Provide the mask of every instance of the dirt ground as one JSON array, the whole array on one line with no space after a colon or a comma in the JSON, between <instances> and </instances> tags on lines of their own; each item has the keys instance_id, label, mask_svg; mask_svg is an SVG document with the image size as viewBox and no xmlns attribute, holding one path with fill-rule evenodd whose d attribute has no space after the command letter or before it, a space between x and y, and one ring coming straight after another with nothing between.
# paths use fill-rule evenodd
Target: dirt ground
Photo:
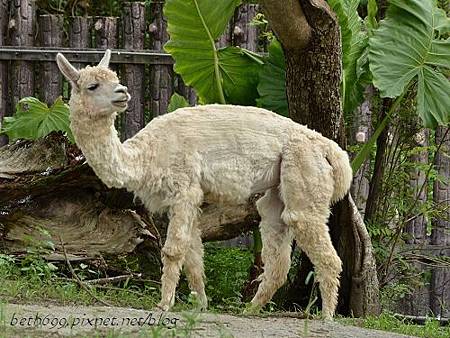
<instances>
[{"instance_id":1,"label":"dirt ground","mask_svg":"<svg viewBox=\"0 0 450 338\"><path fill-rule=\"evenodd\" d=\"M409 336L343 325L335 322L327 322L316 320L306 320L289 317L244 317L225 314L203 313L163 313L159 311L151 311L113 307L53 306L2 304L0 308L0 337L65 337L69 336L82 337L164 337L168 336L183 337L226 337L249 338L267 337L340 338L404 338Z\"/></svg>"}]
</instances>

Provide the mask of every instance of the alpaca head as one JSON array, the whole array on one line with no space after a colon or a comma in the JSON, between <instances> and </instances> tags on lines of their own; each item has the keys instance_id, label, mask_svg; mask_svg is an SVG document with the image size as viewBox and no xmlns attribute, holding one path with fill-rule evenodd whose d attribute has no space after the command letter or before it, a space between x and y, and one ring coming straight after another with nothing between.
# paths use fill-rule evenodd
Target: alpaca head
<instances>
[{"instance_id":1,"label":"alpaca head","mask_svg":"<svg viewBox=\"0 0 450 338\"><path fill-rule=\"evenodd\" d=\"M72 83L71 104L78 105L93 118L98 118L107 117L117 112L122 112L126 110L130 96L126 87L120 84L116 73L108 68L111 55L111 50L106 50L105 55L97 66L89 66L83 69L78 70L70 64L70 63L62 54L58 53L56 60L59 68L63 75Z\"/></svg>"}]
</instances>

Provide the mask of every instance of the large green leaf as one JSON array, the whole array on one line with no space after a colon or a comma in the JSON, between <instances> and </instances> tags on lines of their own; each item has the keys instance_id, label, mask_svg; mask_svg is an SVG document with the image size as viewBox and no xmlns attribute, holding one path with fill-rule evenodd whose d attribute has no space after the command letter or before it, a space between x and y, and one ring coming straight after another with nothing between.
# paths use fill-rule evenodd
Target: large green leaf
<instances>
[{"instance_id":1,"label":"large green leaf","mask_svg":"<svg viewBox=\"0 0 450 338\"><path fill-rule=\"evenodd\" d=\"M362 21L358 14L357 10L359 5L360 0L328 0L328 2L338 17L341 30L342 47L343 57L342 59L343 65L342 97L344 112L351 112L363 101L364 87L361 82L363 73L361 70L366 69L362 63L367 62L367 58L363 54L368 43L368 39L367 35L362 29Z\"/></svg>"},{"instance_id":2,"label":"large green leaf","mask_svg":"<svg viewBox=\"0 0 450 338\"><path fill-rule=\"evenodd\" d=\"M165 50L175 58L175 71L181 75L185 83L193 87L199 96L202 103L215 103L254 104L257 95L256 88L258 77L258 70L262 63L258 58L237 47L229 47L222 49L217 48L215 42L224 31L227 24L233 14L236 7L240 4L240 0L168 0L165 5L164 12L168 22L168 31L170 39L165 46Z\"/></svg>"},{"instance_id":3,"label":"large green leaf","mask_svg":"<svg viewBox=\"0 0 450 338\"><path fill-rule=\"evenodd\" d=\"M275 38L271 43L268 49L269 53L264 65L259 72L260 80L257 88L260 97L257 101L258 106L271 110L285 116L288 116L288 108L285 83L286 72L285 69L285 61L283 51L279 42Z\"/></svg>"},{"instance_id":4,"label":"large green leaf","mask_svg":"<svg viewBox=\"0 0 450 338\"><path fill-rule=\"evenodd\" d=\"M172 112L180 108L188 107L189 106L189 102L182 96L176 93L175 93L171 96L170 101L167 110L168 113Z\"/></svg>"},{"instance_id":5,"label":"large green leaf","mask_svg":"<svg viewBox=\"0 0 450 338\"><path fill-rule=\"evenodd\" d=\"M370 40L370 47L369 60L375 86L379 89L383 97L396 97L402 94L408 84L412 81L417 81L417 112L422 119L426 127L435 127L439 124L445 124L449 123L450 103L450 83L440 71L440 67L450 68L450 39L444 40L440 37L449 31L449 19L441 9L437 8L435 1L431 0L391 0L385 18Z\"/></svg>"},{"instance_id":6,"label":"large green leaf","mask_svg":"<svg viewBox=\"0 0 450 338\"><path fill-rule=\"evenodd\" d=\"M69 107L63 101L60 96L50 108L44 103L33 97L27 97L20 100L16 106L16 113L13 117L5 117L2 132L6 134L11 141L20 138L34 140L47 135L53 131L61 131L65 132L71 141L74 142L73 136L70 129L69 114Z\"/></svg>"},{"instance_id":7,"label":"large green leaf","mask_svg":"<svg viewBox=\"0 0 450 338\"><path fill-rule=\"evenodd\" d=\"M226 103L245 105L255 105L258 95L257 88L259 77L259 71L264 63L261 57L247 50L236 47L229 47L218 50L220 74L222 78L224 94Z\"/></svg>"}]
</instances>

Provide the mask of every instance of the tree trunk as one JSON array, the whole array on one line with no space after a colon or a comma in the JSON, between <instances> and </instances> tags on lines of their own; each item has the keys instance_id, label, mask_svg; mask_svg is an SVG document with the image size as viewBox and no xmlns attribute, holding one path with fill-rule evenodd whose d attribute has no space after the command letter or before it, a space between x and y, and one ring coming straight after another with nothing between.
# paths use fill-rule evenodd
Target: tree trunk
<instances>
[{"instance_id":1,"label":"tree trunk","mask_svg":"<svg viewBox=\"0 0 450 338\"><path fill-rule=\"evenodd\" d=\"M291 0L282 4L273 0L263 0L264 9L271 25L283 45L286 62L286 84L290 115L292 119L320 132L325 136L336 141L345 148L346 140L340 101L341 55L340 34L337 19L327 4L321 0ZM344 315L362 316L379 313L378 282L370 238L355 204L349 194L345 199L334 206L329 224L333 242L343 262L343 273L341 277L341 285L338 312ZM305 286L306 271L300 269L301 276L297 277L294 301L305 307L304 300L309 298L310 291ZM298 15L304 15L310 28L305 27L305 21L300 19ZM280 15L280 6L284 7L285 15ZM307 258L302 256L303 265ZM305 40L309 33L311 38Z\"/></svg>"}]
</instances>

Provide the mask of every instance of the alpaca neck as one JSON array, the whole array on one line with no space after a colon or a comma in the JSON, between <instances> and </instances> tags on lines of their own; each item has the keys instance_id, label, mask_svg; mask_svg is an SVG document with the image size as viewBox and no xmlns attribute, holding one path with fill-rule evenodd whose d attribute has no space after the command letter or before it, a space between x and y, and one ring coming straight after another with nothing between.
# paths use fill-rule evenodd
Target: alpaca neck
<instances>
[{"instance_id":1,"label":"alpaca neck","mask_svg":"<svg viewBox=\"0 0 450 338\"><path fill-rule=\"evenodd\" d=\"M99 178L109 187L114 187L118 188L129 187L131 181L135 181L136 179L133 169L136 165L135 150L129 148L121 142L114 126L115 114L105 117L99 119L98 117L93 118L94 114L87 112L77 112L71 111L71 129L73 133L77 144L82 151L87 161Z\"/></svg>"}]
</instances>

